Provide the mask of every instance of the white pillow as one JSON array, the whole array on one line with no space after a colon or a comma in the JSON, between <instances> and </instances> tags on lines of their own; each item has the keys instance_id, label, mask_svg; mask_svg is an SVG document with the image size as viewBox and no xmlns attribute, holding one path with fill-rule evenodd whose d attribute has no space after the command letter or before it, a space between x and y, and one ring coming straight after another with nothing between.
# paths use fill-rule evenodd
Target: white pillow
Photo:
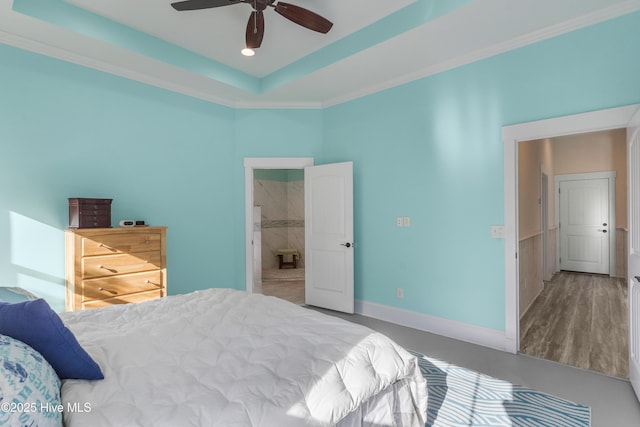
<instances>
[{"instance_id":1,"label":"white pillow","mask_svg":"<svg viewBox=\"0 0 640 427\"><path fill-rule=\"evenodd\" d=\"M0 425L13 426L62 427L62 409L60 395L60 381L56 373L43 356L27 344L5 335L0 335Z\"/></svg>"}]
</instances>

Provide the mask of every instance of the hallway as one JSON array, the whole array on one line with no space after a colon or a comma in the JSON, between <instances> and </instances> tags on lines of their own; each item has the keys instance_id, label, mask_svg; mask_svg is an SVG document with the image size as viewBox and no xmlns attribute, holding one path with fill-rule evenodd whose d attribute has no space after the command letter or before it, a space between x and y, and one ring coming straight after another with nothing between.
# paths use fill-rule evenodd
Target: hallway
<instances>
[{"instance_id":1,"label":"hallway","mask_svg":"<svg viewBox=\"0 0 640 427\"><path fill-rule=\"evenodd\" d=\"M545 283L545 287L520 322L520 348L522 353L590 370L625 379L629 378L628 365L628 331L627 286L625 279L593 274L567 272L563 271L555 274L551 281Z\"/></svg>"}]
</instances>

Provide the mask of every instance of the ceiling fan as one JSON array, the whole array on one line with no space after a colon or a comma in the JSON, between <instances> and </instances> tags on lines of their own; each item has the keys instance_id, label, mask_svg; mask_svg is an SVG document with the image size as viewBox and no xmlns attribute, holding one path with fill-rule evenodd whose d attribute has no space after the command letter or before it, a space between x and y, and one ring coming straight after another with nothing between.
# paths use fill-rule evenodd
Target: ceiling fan
<instances>
[{"instance_id":1,"label":"ceiling fan","mask_svg":"<svg viewBox=\"0 0 640 427\"><path fill-rule=\"evenodd\" d=\"M198 10L232 5L240 3L246 3L251 5L253 9L248 22L246 32L246 48L251 49L260 48L264 33L264 18L263 11L268 7L273 7L277 13L293 22L306 28L315 31L325 34L330 30L333 24L325 18L309 10L295 5L274 0L186 0L170 4L174 9L178 11Z\"/></svg>"}]
</instances>

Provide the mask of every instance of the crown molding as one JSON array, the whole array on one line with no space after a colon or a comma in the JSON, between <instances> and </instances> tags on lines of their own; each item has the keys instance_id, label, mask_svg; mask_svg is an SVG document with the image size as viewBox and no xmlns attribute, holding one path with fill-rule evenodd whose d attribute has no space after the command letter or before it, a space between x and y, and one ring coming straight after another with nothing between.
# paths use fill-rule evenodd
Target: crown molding
<instances>
[{"instance_id":1,"label":"crown molding","mask_svg":"<svg viewBox=\"0 0 640 427\"><path fill-rule=\"evenodd\" d=\"M630 0L626 2L621 3L554 25L550 26L486 48L477 50L423 69L400 76L372 86L337 97L322 103L323 108L334 106L414 81L497 55L545 40L634 12L640 10L640 0Z\"/></svg>"},{"instance_id":2,"label":"crown molding","mask_svg":"<svg viewBox=\"0 0 640 427\"><path fill-rule=\"evenodd\" d=\"M108 62L77 52L7 31L0 30L0 42L15 47L146 84L230 108L243 109L323 109L347 102L484 59L560 35L631 13L640 10L640 0L628 0L628 1L555 25L482 49L477 50L425 68L324 101L274 101L268 99L268 93L262 95L247 94L247 98L260 95L264 98L255 100L241 99L243 94L223 95L218 94L225 88L217 87L206 90L183 84L176 78L153 76L129 67ZM123 50L127 55L134 55L154 65L154 69L163 70L165 74L188 75L192 73L178 67L134 53ZM225 85L209 78L216 85Z\"/></svg>"},{"instance_id":3,"label":"crown molding","mask_svg":"<svg viewBox=\"0 0 640 427\"><path fill-rule=\"evenodd\" d=\"M251 101L237 101L192 88L178 83L174 80L155 77L129 68L117 65L66 49L5 31L0 30L0 44L4 44L35 53L117 76L191 97L231 108L246 109L321 109L323 105L319 102ZM145 60L157 62L158 67L169 67L178 72L189 73L179 68L144 56Z\"/></svg>"},{"instance_id":4,"label":"crown molding","mask_svg":"<svg viewBox=\"0 0 640 427\"><path fill-rule=\"evenodd\" d=\"M279 101L239 101L234 104L234 107L238 109L322 109L323 107L322 102L301 102Z\"/></svg>"},{"instance_id":5,"label":"crown molding","mask_svg":"<svg viewBox=\"0 0 640 427\"><path fill-rule=\"evenodd\" d=\"M187 87L174 81L151 76L147 74L136 71L128 67L120 66L62 48L38 41L19 35L0 30L0 43L74 64L93 69L149 85L203 100L232 108L235 106L227 99ZM170 65L157 61L160 66L173 67Z\"/></svg>"}]
</instances>

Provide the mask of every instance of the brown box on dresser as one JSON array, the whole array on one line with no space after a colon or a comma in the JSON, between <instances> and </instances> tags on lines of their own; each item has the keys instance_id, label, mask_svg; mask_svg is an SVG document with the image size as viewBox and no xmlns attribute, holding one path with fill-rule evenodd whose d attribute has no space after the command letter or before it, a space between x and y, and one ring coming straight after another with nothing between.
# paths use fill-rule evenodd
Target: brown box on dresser
<instances>
[{"instance_id":1,"label":"brown box on dresser","mask_svg":"<svg viewBox=\"0 0 640 427\"><path fill-rule=\"evenodd\" d=\"M166 227L154 227L102 228L70 229L65 230L66 255L66 310L71 311L102 307L107 305L140 302L166 296Z\"/></svg>"},{"instance_id":2,"label":"brown box on dresser","mask_svg":"<svg viewBox=\"0 0 640 427\"><path fill-rule=\"evenodd\" d=\"M88 228L111 227L111 207L112 199L96 198L69 198L69 228Z\"/></svg>"}]
</instances>

